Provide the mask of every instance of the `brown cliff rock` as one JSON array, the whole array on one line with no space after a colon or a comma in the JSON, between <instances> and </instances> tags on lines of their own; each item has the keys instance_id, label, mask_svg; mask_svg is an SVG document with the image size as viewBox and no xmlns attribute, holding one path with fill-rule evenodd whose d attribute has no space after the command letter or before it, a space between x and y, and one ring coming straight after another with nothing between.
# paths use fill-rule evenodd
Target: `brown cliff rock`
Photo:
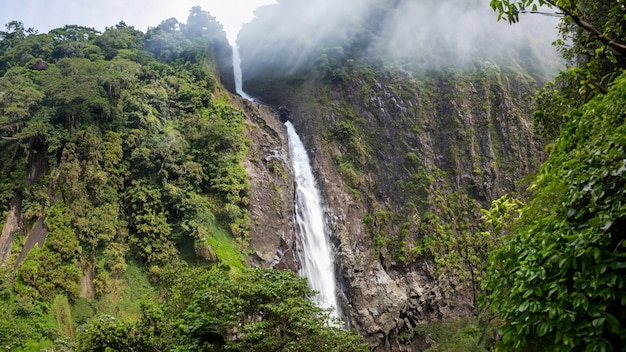
<instances>
[{"instance_id":1,"label":"brown cliff rock","mask_svg":"<svg viewBox=\"0 0 626 352\"><path fill-rule=\"evenodd\" d=\"M250 230L252 253L248 258L251 265L296 270L292 252L294 241L293 234L294 183L288 153L288 147L285 127L280 121L278 115L268 107L257 103L238 98L234 98L233 102L243 109L247 123L246 135L252 142L248 155L244 162L251 183L250 208L251 229Z\"/></svg>"}]
</instances>

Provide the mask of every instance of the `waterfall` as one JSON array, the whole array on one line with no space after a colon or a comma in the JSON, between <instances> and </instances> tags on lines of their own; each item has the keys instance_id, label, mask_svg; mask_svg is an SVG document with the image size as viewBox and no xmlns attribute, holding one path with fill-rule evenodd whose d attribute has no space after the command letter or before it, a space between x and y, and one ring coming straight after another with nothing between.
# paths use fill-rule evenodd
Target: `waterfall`
<instances>
[{"instance_id":1,"label":"waterfall","mask_svg":"<svg viewBox=\"0 0 626 352\"><path fill-rule=\"evenodd\" d=\"M335 290L336 285L334 271L333 253L326 234L325 230L321 197L312 172L309 158L303 144L290 121L286 123L288 138L289 149L295 180L295 215L296 229L298 238L300 267L299 275L307 278L310 287L319 293L313 299L318 306L325 309L331 308L331 316L340 317ZM236 93L250 101L254 100L242 90L242 73L238 46L233 46L233 63Z\"/></svg>"},{"instance_id":2,"label":"waterfall","mask_svg":"<svg viewBox=\"0 0 626 352\"><path fill-rule=\"evenodd\" d=\"M295 200L295 213L297 228L299 236L301 268L299 274L306 277L311 288L319 293L313 298L317 305L323 308L333 308L332 315L339 318L339 314L335 290L335 280L332 248L329 243L325 231L321 198L312 172L309 158L302 142L290 121L285 123L287 128L289 148L296 183Z\"/></svg>"},{"instance_id":3,"label":"waterfall","mask_svg":"<svg viewBox=\"0 0 626 352\"><path fill-rule=\"evenodd\" d=\"M233 70L235 82L235 92L245 99L253 101L253 98L244 92L242 86L242 81L241 60L239 50L239 48L236 44L233 48Z\"/></svg>"}]
</instances>

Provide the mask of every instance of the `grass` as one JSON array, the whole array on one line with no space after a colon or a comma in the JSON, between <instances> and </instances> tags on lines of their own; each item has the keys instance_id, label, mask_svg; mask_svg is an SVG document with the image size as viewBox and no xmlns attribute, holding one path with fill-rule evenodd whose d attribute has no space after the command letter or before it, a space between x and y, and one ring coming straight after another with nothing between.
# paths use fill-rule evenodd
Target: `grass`
<instances>
[{"instance_id":1,"label":"grass","mask_svg":"<svg viewBox=\"0 0 626 352\"><path fill-rule=\"evenodd\" d=\"M98 302L98 314L108 314L120 319L134 319L140 317L141 311L141 301L154 301L158 300L157 293L154 288L150 283L147 272L136 263L132 261L129 261L126 269L120 280L112 280L109 292L102 297Z\"/></svg>"},{"instance_id":2,"label":"grass","mask_svg":"<svg viewBox=\"0 0 626 352\"><path fill-rule=\"evenodd\" d=\"M414 332L420 335L426 336L436 343L425 351L429 352L456 352L477 351L475 352L487 351L481 338L483 334L478 325L477 319L472 317L466 317L462 318L454 318L441 321L436 321L415 327Z\"/></svg>"},{"instance_id":3,"label":"grass","mask_svg":"<svg viewBox=\"0 0 626 352\"><path fill-rule=\"evenodd\" d=\"M245 266L244 264L245 259L236 241L227 231L215 225L210 228L210 234L207 238L207 242L208 244L217 256L219 261L227 266L231 267L231 270L236 269L242 270Z\"/></svg>"}]
</instances>

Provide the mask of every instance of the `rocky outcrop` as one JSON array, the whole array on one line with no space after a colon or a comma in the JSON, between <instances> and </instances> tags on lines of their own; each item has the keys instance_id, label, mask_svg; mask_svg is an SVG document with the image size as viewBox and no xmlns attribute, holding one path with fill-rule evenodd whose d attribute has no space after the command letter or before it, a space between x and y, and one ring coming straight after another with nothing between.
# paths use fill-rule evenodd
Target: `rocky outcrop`
<instances>
[{"instance_id":1,"label":"rocky outcrop","mask_svg":"<svg viewBox=\"0 0 626 352\"><path fill-rule=\"evenodd\" d=\"M0 237L0 265L4 265L11 253L13 242L13 237L15 232L19 231L20 227L21 203L21 197L17 195L13 197L10 203L5 222Z\"/></svg>"},{"instance_id":2,"label":"rocky outcrop","mask_svg":"<svg viewBox=\"0 0 626 352\"><path fill-rule=\"evenodd\" d=\"M43 59L39 58L38 57L32 65L31 64L31 69L34 70L40 71L44 71L48 69L48 65Z\"/></svg>"}]
</instances>

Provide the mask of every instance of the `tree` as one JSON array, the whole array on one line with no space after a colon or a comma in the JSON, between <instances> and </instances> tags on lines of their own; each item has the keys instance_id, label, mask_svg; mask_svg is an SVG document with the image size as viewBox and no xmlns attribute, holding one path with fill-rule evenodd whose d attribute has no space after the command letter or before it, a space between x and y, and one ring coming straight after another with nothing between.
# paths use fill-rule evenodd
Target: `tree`
<instances>
[{"instance_id":1,"label":"tree","mask_svg":"<svg viewBox=\"0 0 626 352\"><path fill-rule=\"evenodd\" d=\"M316 306L310 299L313 294L304 279L297 278L293 272L264 269L248 269L233 277L226 268L215 267L211 269L180 267L167 275L172 286L168 291L166 304L144 305L141 320L134 322L122 322L106 317L94 320L78 338L78 351L104 350L108 348L139 351L149 350L244 351L368 351L355 331L342 329L338 322L330 322L329 313Z\"/></svg>"},{"instance_id":2,"label":"tree","mask_svg":"<svg viewBox=\"0 0 626 352\"><path fill-rule=\"evenodd\" d=\"M0 31L0 74L5 73L9 68L17 66L23 66L36 57L45 57L52 51L53 43L52 37L46 34L37 34L36 30L32 28L25 28L23 23L18 21L12 21L5 25L7 31Z\"/></svg>"},{"instance_id":3,"label":"tree","mask_svg":"<svg viewBox=\"0 0 626 352\"><path fill-rule=\"evenodd\" d=\"M626 67L626 53L624 44L626 40L626 22L624 18L626 4L622 1L604 0L595 1L585 0L578 1L554 0L520 0L516 1L492 0L490 5L498 14L498 19L505 19L512 23L519 21L519 15L523 13L546 13L538 11L538 7L544 5L559 12L551 15L562 16L559 26L561 38L555 41L563 56L568 61L569 69L560 73L556 78L541 89L537 97L541 109L534 113L536 132L549 139L554 139L558 134L559 130L569 115L570 109L578 108L600 93L606 93L609 85Z\"/></svg>"},{"instance_id":4,"label":"tree","mask_svg":"<svg viewBox=\"0 0 626 352\"><path fill-rule=\"evenodd\" d=\"M55 41L65 41L84 42L88 42L96 39L101 33L95 29L91 27L87 27L75 25L66 25L66 26L54 29L49 32L53 37Z\"/></svg>"},{"instance_id":5,"label":"tree","mask_svg":"<svg viewBox=\"0 0 626 352\"><path fill-rule=\"evenodd\" d=\"M199 37L203 37L209 40L216 38L225 37L222 25L216 21L216 18L206 11L203 11L200 6L194 6L190 11L186 24L182 25L182 31L188 39L193 40Z\"/></svg>"},{"instance_id":6,"label":"tree","mask_svg":"<svg viewBox=\"0 0 626 352\"><path fill-rule=\"evenodd\" d=\"M532 187L533 197L522 209L520 220L510 227L514 231L502 237L502 246L493 254L485 283L492 310L500 316L502 339L499 346L504 350L527 351L622 351L626 341L626 279L626 252L624 232L626 224L625 197L623 190L626 185L626 145L623 112L626 107L626 59L624 5L622 1L552 1L548 0L500 1L492 0L491 5L499 17L513 23L518 21L520 13L537 12L539 4L558 9L563 18L560 25L562 39L558 41L563 55L573 67L562 73L538 93L541 109L534 114L537 131L545 137L557 139L550 147L551 155L544 164Z\"/></svg>"},{"instance_id":7,"label":"tree","mask_svg":"<svg viewBox=\"0 0 626 352\"><path fill-rule=\"evenodd\" d=\"M620 17L624 10L624 4L619 1L599 1L595 2L587 1L555 0L520 0L516 1L502 0L491 0L491 8L498 12L498 20L503 18L512 23L518 22L520 13L538 13L538 6L546 6L557 9L560 13L599 41L613 49L621 56L626 56L626 44L623 40L624 31L623 22L621 28L609 27L598 27L594 20L594 16L588 17L591 11L596 11L597 15L606 16L604 18L606 22L614 21L614 17ZM612 5L604 9L609 12L597 11L604 3L611 3Z\"/></svg>"},{"instance_id":8,"label":"tree","mask_svg":"<svg viewBox=\"0 0 626 352\"><path fill-rule=\"evenodd\" d=\"M569 61L570 69L564 72L557 78L556 82L560 87L560 92L569 106L578 107L592 98L599 93L605 93L608 86L626 67L626 22L623 16L626 6L622 1L604 0L597 1L585 0L578 1L560 0L520 0L516 1L500 0L491 0L491 6L498 14L499 19L506 18L510 23L518 22L520 13L537 13L538 6L544 5L559 11L554 15L562 16L559 26L561 38L555 42L562 53L563 57ZM550 119L558 121L562 117L543 114L540 118L548 118L548 126ZM545 90L545 97L549 97L553 90ZM559 104L559 101L548 101L549 104ZM554 105L547 105L548 109L541 110L550 110Z\"/></svg>"},{"instance_id":9,"label":"tree","mask_svg":"<svg viewBox=\"0 0 626 352\"><path fill-rule=\"evenodd\" d=\"M174 18L169 19L161 22L157 27L148 29L144 38L145 46L147 50L154 54L157 58L166 62L171 62L178 58L185 48L190 46L190 42L183 34L180 29L181 24Z\"/></svg>"},{"instance_id":10,"label":"tree","mask_svg":"<svg viewBox=\"0 0 626 352\"><path fill-rule=\"evenodd\" d=\"M40 83L47 91L46 100L47 105L55 107L57 116L65 120L65 128L70 131L74 131L82 123L89 123L97 119L103 119L111 116L111 103L107 98L107 93L105 89L106 83L105 79L111 75L102 61L93 62L84 58L60 59L55 66L51 67L45 72L45 76L40 77Z\"/></svg>"},{"instance_id":11,"label":"tree","mask_svg":"<svg viewBox=\"0 0 626 352\"><path fill-rule=\"evenodd\" d=\"M7 351L13 350L22 351L27 350L28 347L33 350L43 347L55 339L58 335L54 330L54 326L47 317L49 305L18 295L15 290L15 286L13 280L13 273L4 267L0 267L0 346Z\"/></svg>"},{"instance_id":12,"label":"tree","mask_svg":"<svg viewBox=\"0 0 626 352\"><path fill-rule=\"evenodd\" d=\"M99 46L100 46L105 54L105 58L111 59L117 55L122 50L134 50L142 48L143 33L132 26L128 26L123 20L114 27L107 27L104 33L97 38L95 42Z\"/></svg>"},{"instance_id":13,"label":"tree","mask_svg":"<svg viewBox=\"0 0 626 352\"><path fill-rule=\"evenodd\" d=\"M171 241L171 224L168 223L167 214L164 205L161 201L162 194L160 188L142 179L137 179L132 181L130 186L126 189L125 198L129 219L129 227L132 231L128 241L131 247L139 258L146 261L147 264L153 266L163 266L175 262L178 254Z\"/></svg>"},{"instance_id":14,"label":"tree","mask_svg":"<svg viewBox=\"0 0 626 352\"><path fill-rule=\"evenodd\" d=\"M6 139L14 138L14 135L21 131L31 118L36 107L43 100L44 96L39 87L33 83L31 79L23 73L24 70L16 69L11 72L0 79L0 109L0 136Z\"/></svg>"},{"instance_id":15,"label":"tree","mask_svg":"<svg viewBox=\"0 0 626 352\"><path fill-rule=\"evenodd\" d=\"M94 44L100 33L96 30L92 28L74 25L67 25L63 27L54 29L49 32L49 34L53 39L55 44L53 53L53 57L57 59L71 57L96 59L103 56L100 48Z\"/></svg>"}]
</instances>

